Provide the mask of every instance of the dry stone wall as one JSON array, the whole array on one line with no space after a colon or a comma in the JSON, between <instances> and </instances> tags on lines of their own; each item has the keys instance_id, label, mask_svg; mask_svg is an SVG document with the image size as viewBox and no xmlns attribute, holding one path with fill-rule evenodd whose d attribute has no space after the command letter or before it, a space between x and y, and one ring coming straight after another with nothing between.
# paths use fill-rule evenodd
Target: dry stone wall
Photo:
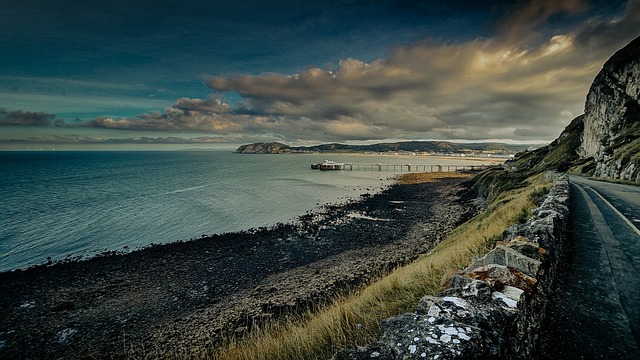
<instances>
[{"instance_id":1,"label":"dry stone wall","mask_svg":"<svg viewBox=\"0 0 640 360\"><path fill-rule=\"evenodd\" d=\"M421 299L415 312L402 314L383 320L379 339L372 345L344 351L336 355L334 359L383 359L387 360L414 359L529 359L536 344L538 331L544 317L550 287L555 275L562 246L566 239L569 210L569 183L566 175L547 174L554 177L554 184L541 206L533 210L533 216L527 223L514 226L504 232L504 240L485 256L476 260L461 273L451 277L447 288L433 296L426 296Z\"/></svg>"}]
</instances>

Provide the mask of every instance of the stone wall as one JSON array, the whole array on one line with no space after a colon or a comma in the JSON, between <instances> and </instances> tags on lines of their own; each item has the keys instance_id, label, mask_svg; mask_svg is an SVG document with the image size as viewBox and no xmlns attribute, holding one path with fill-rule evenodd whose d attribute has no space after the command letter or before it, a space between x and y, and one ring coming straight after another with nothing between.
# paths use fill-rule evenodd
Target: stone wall
<instances>
[{"instance_id":1,"label":"stone wall","mask_svg":"<svg viewBox=\"0 0 640 360\"><path fill-rule=\"evenodd\" d=\"M566 239L568 214L569 184L567 176L554 174L554 184L541 206L533 210L533 216L527 223L514 226L504 231L504 240L485 256L476 260L460 274L453 275L448 281L447 288L433 296L426 296L421 299L414 313L407 313L382 320L379 339L372 345L344 351L336 355L334 359L505 359L526 359L531 357L545 313L548 296L563 244Z\"/></svg>"}]
</instances>

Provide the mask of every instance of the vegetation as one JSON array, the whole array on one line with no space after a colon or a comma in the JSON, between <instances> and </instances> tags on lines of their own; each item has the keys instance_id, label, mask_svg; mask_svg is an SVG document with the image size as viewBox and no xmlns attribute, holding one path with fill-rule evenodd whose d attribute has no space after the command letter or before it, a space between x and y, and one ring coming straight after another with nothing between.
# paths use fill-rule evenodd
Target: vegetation
<instances>
[{"instance_id":1,"label":"vegetation","mask_svg":"<svg viewBox=\"0 0 640 360\"><path fill-rule=\"evenodd\" d=\"M214 353L209 348L200 353L201 358L215 357L221 359L328 359L338 350L346 346L361 345L371 342L379 331L380 321L387 317L413 310L421 296L436 293L441 287L443 278L467 266L473 256L482 256L493 247L505 228L522 220L523 214L535 207L534 203L548 184L542 180L542 174L521 180L517 187L499 193L493 188L494 198L485 212L454 230L430 252L409 265L399 268L365 288L358 291L347 297L341 298L315 313L266 326ZM496 178L491 172L478 178Z\"/></svg>"},{"instance_id":2,"label":"vegetation","mask_svg":"<svg viewBox=\"0 0 640 360\"><path fill-rule=\"evenodd\" d=\"M427 173L409 173L403 174L395 181L399 184L412 184L432 182L436 181L440 179L448 178L452 178L471 177L471 174L452 172L431 172Z\"/></svg>"},{"instance_id":3,"label":"vegetation","mask_svg":"<svg viewBox=\"0 0 640 360\"><path fill-rule=\"evenodd\" d=\"M516 155L514 160L506 162L504 168L494 168L480 174L475 181L474 190L486 197L491 201L505 192L526 186L526 179L534 175L550 170L565 172L571 169L580 173L587 173L595 168L595 163L591 160L583 160L579 158L578 152L581 142L581 137L584 127L583 119L585 115L581 115L573 120L564 130L558 138L550 144L533 151L522 152Z\"/></svg>"},{"instance_id":4,"label":"vegetation","mask_svg":"<svg viewBox=\"0 0 640 360\"><path fill-rule=\"evenodd\" d=\"M519 145L495 143L487 143L461 144L443 141L408 141L404 142L384 143L365 145L351 145L336 143L323 144L312 146L292 147L288 145L279 143L258 143L239 146L235 153L280 153L303 152L430 152L447 153L486 152L506 154L510 154L527 149L530 145Z\"/></svg>"}]
</instances>

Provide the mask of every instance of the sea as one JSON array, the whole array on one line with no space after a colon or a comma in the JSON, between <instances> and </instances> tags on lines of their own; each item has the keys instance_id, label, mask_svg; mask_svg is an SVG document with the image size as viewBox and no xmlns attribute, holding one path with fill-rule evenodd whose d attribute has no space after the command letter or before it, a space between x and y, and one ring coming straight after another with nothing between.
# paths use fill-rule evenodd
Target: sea
<instances>
[{"instance_id":1,"label":"sea","mask_svg":"<svg viewBox=\"0 0 640 360\"><path fill-rule=\"evenodd\" d=\"M412 157L385 155L272 154L268 155L236 154L230 151L101 151L27 151L22 152L0 152L0 272L73 258L88 258L107 251L125 252L157 244L193 239L208 235L245 230L291 221L309 211L317 211L325 204L337 204L357 198L362 194L379 192L391 184L399 171L327 171L311 170L310 165L327 159L358 164L435 164L466 165L479 163L464 159L444 159L420 156Z\"/></svg>"}]
</instances>

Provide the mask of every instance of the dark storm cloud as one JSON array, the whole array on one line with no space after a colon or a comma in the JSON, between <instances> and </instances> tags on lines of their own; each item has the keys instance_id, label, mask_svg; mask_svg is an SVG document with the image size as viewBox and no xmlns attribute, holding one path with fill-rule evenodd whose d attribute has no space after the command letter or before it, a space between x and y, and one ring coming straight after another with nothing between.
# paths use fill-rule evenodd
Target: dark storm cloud
<instances>
[{"instance_id":1,"label":"dark storm cloud","mask_svg":"<svg viewBox=\"0 0 640 360\"><path fill-rule=\"evenodd\" d=\"M589 21L576 33L575 40L577 46L606 55L613 49L618 49L626 45L628 39L620 36L620 34L633 34L640 35L640 1L636 0L632 0L627 3L624 17L620 18L600 18L594 21Z\"/></svg>"},{"instance_id":2,"label":"dark storm cloud","mask_svg":"<svg viewBox=\"0 0 640 360\"><path fill-rule=\"evenodd\" d=\"M34 112L18 110L9 111L0 107L0 126L48 126L55 119L55 115L42 112Z\"/></svg>"}]
</instances>

